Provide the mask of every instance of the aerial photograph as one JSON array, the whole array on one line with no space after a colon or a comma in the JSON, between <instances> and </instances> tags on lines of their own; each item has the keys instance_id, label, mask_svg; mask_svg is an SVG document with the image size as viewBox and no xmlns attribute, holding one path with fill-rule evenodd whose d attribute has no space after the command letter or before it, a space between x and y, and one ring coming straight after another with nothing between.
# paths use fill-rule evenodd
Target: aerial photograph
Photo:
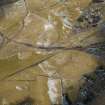
<instances>
[{"instance_id":1,"label":"aerial photograph","mask_svg":"<svg viewBox=\"0 0 105 105\"><path fill-rule=\"evenodd\" d=\"M105 105L105 0L0 0L0 105Z\"/></svg>"}]
</instances>

